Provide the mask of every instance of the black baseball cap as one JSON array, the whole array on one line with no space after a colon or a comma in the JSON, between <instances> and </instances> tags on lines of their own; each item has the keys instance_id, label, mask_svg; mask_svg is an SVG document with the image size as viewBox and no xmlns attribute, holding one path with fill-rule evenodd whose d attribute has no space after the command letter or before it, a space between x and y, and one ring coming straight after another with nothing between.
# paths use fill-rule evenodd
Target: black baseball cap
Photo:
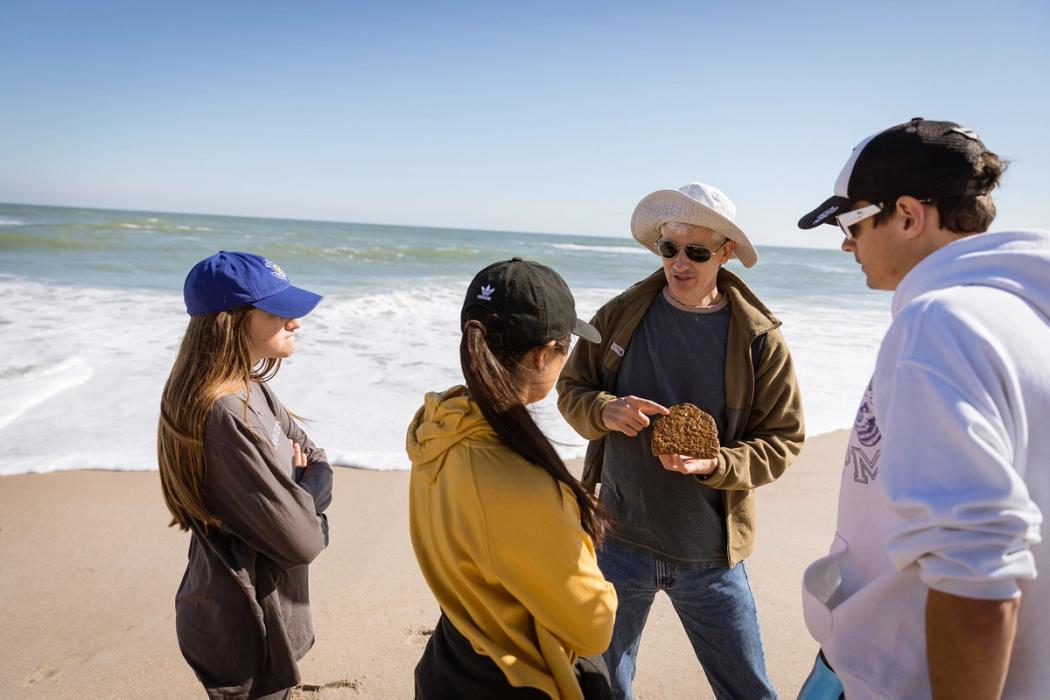
<instances>
[{"instance_id":1,"label":"black baseball cap","mask_svg":"<svg viewBox=\"0 0 1050 700\"><path fill-rule=\"evenodd\" d=\"M835 224L835 217L850 209L857 200L865 200L875 203L893 202L900 196L909 195L921 199L930 199L987 194L990 186L974 181L981 159L987 150L976 133L953 122L928 120L918 117L870 136L856 146L836 181L834 195L798 221L799 228L809 229L821 224Z\"/></svg>"},{"instance_id":2,"label":"black baseball cap","mask_svg":"<svg viewBox=\"0 0 1050 700\"><path fill-rule=\"evenodd\" d=\"M601 342L601 335L593 326L577 318L574 299L566 283L558 273L549 267L519 258L492 263L477 274L468 287L461 313L461 327L471 318L470 310L480 307L496 315L501 321L511 347L522 352L552 340L574 334L585 340L596 343Z\"/></svg>"}]
</instances>

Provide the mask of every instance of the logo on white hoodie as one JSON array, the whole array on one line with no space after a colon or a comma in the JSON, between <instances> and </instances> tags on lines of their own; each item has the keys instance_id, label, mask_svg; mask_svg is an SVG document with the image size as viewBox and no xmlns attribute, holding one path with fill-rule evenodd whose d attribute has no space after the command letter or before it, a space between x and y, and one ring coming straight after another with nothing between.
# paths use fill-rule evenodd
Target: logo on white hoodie
<instances>
[{"instance_id":1,"label":"logo on white hoodie","mask_svg":"<svg viewBox=\"0 0 1050 700\"><path fill-rule=\"evenodd\" d=\"M855 420L849 447L846 456L846 466L852 468L854 482L867 485L878 477L878 468L877 464L881 451L878 446L881 441L881 434L878 428L873 406L873 391L870 381Z\"/></svg>"}]
</instances>

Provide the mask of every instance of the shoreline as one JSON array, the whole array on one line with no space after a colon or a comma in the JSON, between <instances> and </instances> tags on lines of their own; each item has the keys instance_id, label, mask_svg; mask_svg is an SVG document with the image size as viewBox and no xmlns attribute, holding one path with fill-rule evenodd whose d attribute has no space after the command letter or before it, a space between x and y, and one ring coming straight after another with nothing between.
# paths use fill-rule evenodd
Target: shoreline
<instances>
[{"instance_id":1,"label":"shoreline","mask_svg":"<svg viewBox=\"0 0 1050 700\"><path fill-rule=\"evenodd\" d=\"M189 535L168 527L157 471L124 471L103 469L10 475L0 479L0 616L6 627L0 642L0 696L20 698L107 698L124 693L177 700L204 694L179 652L174 627L174 595L184 571ZM335 469L334 500L328 513L332 531L330 547L311 566L311 597L317 643L300 663L303 687L293 698L399 698L412 696L412 674L439 611L416 565L408 534L407 501L409 470ZM799 459L778 482L758 490L758 526L755 554L746 561L757 603L770 676L782 697L793 697L808 673L816 648L801 619L800 584L803 568L826 551L832 539L842 456L849 433L844 430L809 438ZM658 595L642 640L635 691L639 700L713 696L667 597Z\"/></svg>"},{"instance_id":2,"label":"shoreline","mask_svg":"<svg viewBox=\"0 0 1050 700\"><path fill-rule=\"evenodd\" d=\"M30 471L11 474L0 474L0 484L8 477L33 476L79 472L100 473L157 473L156 467L145 469L120 469L97 466L98 467L79 467L58 469L47 471ZM374 473L399 472L408 472L411 467L395 468L372 468L355 464L345 464L335 463L331 465L333 470L338 469ZM811 435L806 436L807 445L811 441L825 438L849 431L849 426ZM579 476L579 469L573 467L577 464L582 465L583 455L563 458L566 464L575 475Z\"/></svg>"}]
</instances>

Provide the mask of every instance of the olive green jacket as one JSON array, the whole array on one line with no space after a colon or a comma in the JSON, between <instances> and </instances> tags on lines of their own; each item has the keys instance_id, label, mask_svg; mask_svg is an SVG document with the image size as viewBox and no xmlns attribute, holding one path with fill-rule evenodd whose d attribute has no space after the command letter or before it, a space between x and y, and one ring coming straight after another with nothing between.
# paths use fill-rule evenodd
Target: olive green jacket
<instances>
[{"instance_id":1,"label":"olive green jacket","mask_svg":"<svg viewBox=\"0 0 1050 700\"><path fill-rule=\"evenodd\" d=\"M780 323L743 281L726 269L719 270L717 287L727 298L731 314L726 349L725 384L727 431L720 437L721 447L716 470L708 477L699 477L705 485L722 491L727 522L727 557L731 567L752 553L755 527L755 488L778 479L799 454L805 437L801 397L790 353L779 329ZM591 322L602 334L601 344L578 342L557 381L558 407L565 419L580 435L590 441L584 463L583 483L593 491L599 481L604 455L604 438L608 430L600 417L606 403L616 398L614 391L619 366L634 333L654 300L667 284L662 268L605 304Z\"/></svg>"}]
</instances>

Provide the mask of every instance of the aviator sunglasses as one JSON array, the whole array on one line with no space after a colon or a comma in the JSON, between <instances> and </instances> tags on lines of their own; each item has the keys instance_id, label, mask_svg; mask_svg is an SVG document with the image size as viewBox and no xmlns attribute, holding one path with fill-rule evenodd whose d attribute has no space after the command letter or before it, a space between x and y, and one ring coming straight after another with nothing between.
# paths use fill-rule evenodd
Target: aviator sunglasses
<instances>
[{"instance_id":1,"label":"aviator sunglasses","mask_svg":"<svg viewBox=\"0 0 1050 700\"><path fill-rule=\"evenodd\" d=\"M687 244L684 246L686 255L688 259L694 262L701 263L707 262L713 255L727 243L729 239L726 239L723 243L713 250L713 251L703 246L695 244ZM659 253L665 258L671 259L677 257L682 246L673 240L661 239L656 242Z\"/></svg>"}]
</instances>

